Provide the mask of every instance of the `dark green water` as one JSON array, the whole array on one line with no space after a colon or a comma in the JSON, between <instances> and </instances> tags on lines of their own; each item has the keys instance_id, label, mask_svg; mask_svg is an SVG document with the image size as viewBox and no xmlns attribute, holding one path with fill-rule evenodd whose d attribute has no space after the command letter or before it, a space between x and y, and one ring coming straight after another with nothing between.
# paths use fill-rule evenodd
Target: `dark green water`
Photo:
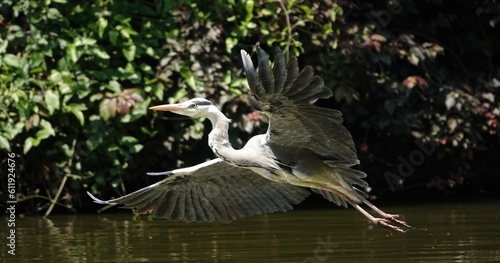
<instances>
[{"instance_id":1,"label":"dark green water","mask_svg":"<svg viewBox=\"0 0 500 263\"><path fill-rule=\"evenodd\" d=\"M353 209L333 208L329 210L311 211L293 211L253 217L236 221L230 224L188 224L144 217L135 220L131 214L108 214L68 216L53 216L48 219L37 217L16 218L16 256L8 254L8 247L3 244L0 254L2 262L211 262L500 262L500 203L465 204L420 205L382 208L390 213L400 213L415 228L403 234L397 233L372 225ZM5 242L8 222L4 219L0 228L0 236Z\"/></svg>"}]
</instances>

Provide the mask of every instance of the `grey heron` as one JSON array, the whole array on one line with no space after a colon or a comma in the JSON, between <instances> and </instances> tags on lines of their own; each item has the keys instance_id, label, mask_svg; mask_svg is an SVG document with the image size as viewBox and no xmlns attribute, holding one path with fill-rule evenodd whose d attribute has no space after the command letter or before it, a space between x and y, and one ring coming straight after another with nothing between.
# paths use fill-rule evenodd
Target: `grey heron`
<instances>
[{"instance_id":1,"label":"grey heron","mask_svg":"<svg viewBox=\"0 0 500 263\"><path fill-rule=\"evenodd\" d=\"M190 167L159 173L149 173L153 175L168 175L163 180L124 196L106 201L100 200L88 193L95 203L116 205L121 204L128 208L135 208L140 212L152 212L155 217L192 222L225 222L249 216L293 209L292 205L300 203L310 194L309 189L340 206L351 205L374 223L396 231L404 232L411 227L396 215L385 213L367 200L367 194L354 186L367 187L364 172L350 168L359 163L351 135L343 125L340 111L314 106L316 100L332 97L332 91L325 86L322 78L314 74L312 67L308 66L299 71L297 58L293 57L286 63L282 51L277 47L274 58L274 65L271 69L266 53L257 45L258 67L257 71L248 53L242 50L241 55L251 93L249 103L254 109L268 116L269 122L267 133L254 136L240 149L234 149L229 141L228 131L231 120L209 101L202 98L191 99L181 103L152 106L151 110L168 111L194 118L207 117L213 126L208 138L209 146L218 158ZM380 216L373 216L360 206L364 204Z\"/></svg>"}]
</instances>

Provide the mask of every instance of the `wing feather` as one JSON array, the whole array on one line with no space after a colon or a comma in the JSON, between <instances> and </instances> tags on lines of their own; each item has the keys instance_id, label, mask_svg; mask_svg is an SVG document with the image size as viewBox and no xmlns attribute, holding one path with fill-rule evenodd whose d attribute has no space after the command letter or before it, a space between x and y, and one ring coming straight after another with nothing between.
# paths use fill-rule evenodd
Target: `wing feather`
<instances>
[{"instance_id":1,"label":"wing feather","mask_svg":"<svg viewBox=\"0 0 500 263\"><path fill-rule=\"evenodd\" d=\"M229 222L236 219L254 215L294 209L291 205L299 203L311 193L303 188L291 185L273 182L248 169L240 168L230 165L218 158L195 166L171 171L169 176L159 182L124 196L106 201L100 200L89 194L95 203L116 205L121 204L128 208L135 208L143 212L152 211L155 217L166 218L172 220L180 220L188 222Z\"/></svg>"},{"instance_id":2,"label":"wing feather","mask_svg":"<svg viewBox=\"0 0 500 263\"><path fill-rule=\"evenodd\" d=\"M251 105L262 111L269 117L268 143L278 150L282 148L292 149L305 148L325 159L348 161L351 165L359 164L352 137L342 124L341 113L336 110L321 108L310 104L321 98L328 98L333 95L332 91L325 86L322 78L314 74L312 67L306 66L299 72L296 58L292 57L288 64L286 78L282 88L276 85L282 83L282 74L270 74L269 63L267 57L260 47L257 47L259 63L259 74L253 74L248 78L249 82L254 82L271 83L270 77L278 76L279 81L274 80L274 93L269 89L264 89L264 93L254 85L249 85L253 93L259 95L250 97ZM283 68L284 57L281 51L277 51L275 57L275 72ZM251 69L255 71L247 54L242 52L246 70ZM266 76L259 76L262 72Z\"/></svg>"},{"instance_id":3,"label":"wing feather","mask_svg":"<svg viewBox=\"0 0 500 263\"><path fill-rule=\"evenodd\" d=\"M326 99L333 96L333 92L325 86L322 78L314 74L313 67L307 66L299 71L297 59L292 56L286 67L286 73L281 72L284 68L284 57L280 49L276 49L274 61L274 90L264 89L264 93L254 85L250 85L253 96L249 97L250 105L255 109L263 112L269 119L269 125L267 133L267 144L275 155L286 156L305 153L315 155L327 162L335 173L342 178L345 183L343 187L352 188L353 183L362 186L367 186L363 178L367 175L362 172L349 168L359 163L352 136L342 124L342 113L336 110L318 107L312 104L319 99ZM255 83L260 78L263 83L272 83L268 71L269 62L261 49L257 46L258 54L259 75L252 74L250 79ZM346 205L346 201L336 194L321 190L313 190L323 195L327 199L339 205ZM266 76L259 76L263 72ZM273 209L280 209L279 205ZM247 59L247 64L252 62ZM267 190L266 195L271 192ZM260 66L265 68L260 70Z\"/></svg>"},{"instance_id":4,"label":"wing feather","mask_svg":"<svg viewBox=\"0 0 500 263\"><path fill-rule=\"evenodd\" d=\"M188 222L192 222L196 221L196 217L193 202L192 189L191 189L185 192L185 204L184 221Z\"/></svg>"},{"instance_id":5,"label":"wing feather","mask_svg":"<svg viewBox=\"0 0 500 263\"><path fill-rule=\"evenodd\" d=\"M247 77L247 81L252 91L253 91L255 96L260 97L261 95L265 94L265 90L259 78L259 76L255 70L250 55L243 50L241 50L241 55L245 72Z\"/></svg>"},{"instance_id":6,"label":"wing feather","mask_svg":"<svg viewBox=\"0 0 500 263\"><path fill-rule=\"evenodd\" d=\"M158 205L154 211L154 216L172 219L172 214L175 207L179 193L178 191L166 191L160 200ZM130 206L128 207L132 208L135 206ZM153 200L149 201L148 199L148 202L155 201ZM129 197L134 197L131 195L129 195ZM121 201L124 202L126 201Z\"/></svg>"},{"instance_id":7,"label":"wing feather","mask_svg":"<svg viewBox=\"0 0 500 263\"><path fill-rule=\"evenodd\" d=\"M256 196L256 192L260 191L260 189L255 189L255 191L250 191L245 187L242 188L238 190L240 191L242 196L244 196L247 201L248 199L248 203L250 207L250 213L252 213L256 215L260 215L266 212L266 206L265 204L261 204L255 197Z\"/></svg>"},{"instance_id":8,"label":"wing feather","mask_svg":"<svg viewBox=\"0 0 500 263\"><path fill-rule=\"evenodd\" d=\"M287 78L287 72L285 59L281 49L276 49L274 58L275 58L273 70L274 76L274 92L280 95L283 90L284 85Z\"/></svg>"},{"instance_id":9,"label":"wing feather","mask_svg":"<svg viewBox=\"0 0 500 263\"><path fill-rule=\"evenodd\" d=\"M313 67L307 66L301 70L297 79L293 82L291 87L290 89L285 95L291 99L291 95L292 96L298 93L308 87L314 79L314 72L312 68Z\"/></svg>"},{"instance_id":10,"label":"wing feather","mask_svg":"<svg viewBox=\"0 0 500 263\"><path fill-rule=\"evenodd\" d=\"M202 207L202 203L201 205L202 199L199 195L200 191L198 186L194 186L191 191L192 199L192 204L195 211L195 214L194 212L196 222L201 222L208 221L208 220Z\"/></svg>"},{"instance_id":11,"label":"wing feather","mask_svg":"<svg viewBox=\"0 0 500 263\"><path fill-rule=\"evenodd\" d=\"M200 209L202 209L204 216L204 218L202 218L198 221L196 222L213 222L216 220L213 212L213 208L209 201L203 194L202 187L198 184L195 188L198 194L199 200Z\"/></svg>"},{"instance_id":12,"label":"wing feather","mask_svg":"<svg viewBox=\"0 0 500 263\"><path fill-rule=\"evenodd\" d=\"M242 207L241 201L240 203L238 200L238 196L236 192L235 194L235 189L231 187L232 188L227 188L226 194L228 202L230 203L231 207L234 212L236 216L236 218L241 218L246 216L245 210L245 206Z\"/></svg>"},{"instance_id":13,"label":"wing feather","mask_svg":"<svg viewBox=\"0 0 500 263\"><path fill-rule=\"evenodd\" d=\"M258 69L258 74L260 77L260 79L266 93L274 93L274 77L273 73L270 68L266 53L259 47L257 47L257 51L259 64Z\"/></svg>"},{"instance_id":14,"label":"wing feather","mask_svg":"<svg viewBox=\"0 0 500 263\"><path fill-rule=\"evenodd\" d=\"M310 189L314 192L320 194L326 199L335 204L339 206L343 206L343 207L347 208L347 202L343 199L341 198L337 195L331 192L319 189Z\"/></svg>"},{"instance_id":15,"label":"wing feather","mask_svg":"<svg viewBox=\"0 0 500 263\"><path fill-rule=\"evenodd\" d=\"M291 57L288 63L287 68L287 77L283 88L281 94L287 94L290 89L292 85L297 79L299 75L299 72L298 61L296 57Z\"/></svg>"},{"instance_id":16,"label":"wing feather","mask_svg":"<svg viewBox=\"0 0 500 263\"><path fill-rule=\"evenodd\" d=\"M221 202L218 200L221 196L221 195L217 186L211 184L212 187L208 188L203 188L203 192L205 197L209 199L211 209L214 217L216 221L222 222L226 222L228 221L226 216L224 216L225 210L225 209Z\"/></svg>"},{"instance_id":17,"label":"wing feather","mask_svg":"<svg viewBox=\"0 0 500 263\"><path fill-rule=\"evenodd\" d=\"M248 214L260 215L262 212L252 197L252 193L248 192L245 186L242 188L234 189L233 193L238 196L246 208L244 211Z\"/></svg>"},{"instance_id":18,"label":"wing feather","mask_svg":"<svg viewBox=\"0 0 500 263\"><path fill-rule=\"evenodd\" d=\"M298 101L296 102L302 101L305 99L309 99L317 94L319 94L323 92L324 91L323 86L324 86L324 82L322 78L318 76L313 76L311 80L307 85L307 87L301 88L303 89L297 91L295 94L290 94L289 97L292 101Z\"/></svg>"},{"instance_id":19,"label":"wing feather","mask_svg":"<svg viewBox=\"0 0 500 263\"><path fill-rule=\"evenodd\" d=\"M184 218L185 207L186 199L186 192L184 191L179 191L177 202L174 204L173 204L175 208L174 209L172 212L172 220L176 221L180 220Z\"/></svg>"},{"instance_id":20,"label":"wing feather","mask_svg":"<svg viewBox=\"0 0 500 263\"><path fill-rule=\"evenodd\" d=\"M271 209L274 209L279 211L287 211L285 210L284 210L283 205L281 202L276 202L274 196L274 194L272 190L262 192L262 194L266 196L271 202L269 203L268 204Z\"/></svg>"}]
</instances>

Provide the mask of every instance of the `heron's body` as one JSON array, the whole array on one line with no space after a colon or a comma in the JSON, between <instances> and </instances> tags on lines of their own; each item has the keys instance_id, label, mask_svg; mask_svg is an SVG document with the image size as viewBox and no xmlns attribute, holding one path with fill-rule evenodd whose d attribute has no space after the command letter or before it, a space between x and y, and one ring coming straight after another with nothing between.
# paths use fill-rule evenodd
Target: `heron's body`
<instances>
[{"instance_id":1,"label":"heron's body","mask_svg":"<svg viewBox=\"0 0 500 263\"><path fill-rule=\"evenodd\" d=\"M385 213L366 200L366 194L353 186L367 187L365 180L366 174L350 167L359 163L351 136L342 124L341 112L335 110L322 108L312 105L317 99L332 97L332 91L324 86L322 79L314 74L310 66L299 72L296 58L292 58L287 65L281 50L277 49L272 71L265 54L258 46L259 70L255 70L248 54L242 50L243 63L252 93L249 100L251 106L269 117L269 127L267 133L252 137L241 149L235 150L229 142L228 131L231 121L219 110L206 99L194 99L178 104L154 106L150 109L169 111L195 118L206 117L212 122L212 130L209 135L209 146L218 158L195 166L162 173L170 176L160 182L125 196L107 201L102 201L92 196L97 203L112 204L124 204L128 207L135 207L142 211L153 211L155 216L188 221L227 221L250 215L291 209L290 204L295 204L303 200L309 193L303 189L308 188L338 205L350 204L373 222L397 231L404 231L391 223L395 223L405 227L409 227L405 222L397 219L398 216ZM375 218L363 209L359 204L365 204L383 218Z\"/></svg>"},{"instance_id":2,"label":"heron's body","mask_svg":"<svg viewBox=\"0 0 500 263\"><path fill-rule=\"evenodd\" d=\"M267 179L280 183L286 183L298 186L319 189L329 191L333 191L342 196L347 196L356 202L361 202L360 198L354 190L350 190L350 185L330 166L321 157L316 155L309 150L300 148L288 149L273 147L267 143L266 134L256 135L249 140L242 149L235 150L230 143L227 135L230 122L227 118L209 116L213 128L208 137L209 145L212 150L218 157L232 165L243 168L249 169L253 171ZM226 156L232 156L228 159Z\"/></svg>"}]
</instances>

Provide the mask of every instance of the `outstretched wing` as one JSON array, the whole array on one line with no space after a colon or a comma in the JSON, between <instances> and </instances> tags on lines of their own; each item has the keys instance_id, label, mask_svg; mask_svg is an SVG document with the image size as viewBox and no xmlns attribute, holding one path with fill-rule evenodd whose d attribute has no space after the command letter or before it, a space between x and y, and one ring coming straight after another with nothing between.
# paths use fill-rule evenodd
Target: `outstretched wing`
<instances>
[{"instance_id":1,"label":"outstretched wing","mask_svg":"<svg viewBox=\"0 0 500 263\"><path fill-rule=\"evenodd\" d=\"M240 168L230 165L218 158L194 166L162 173L169 176L163 180L122 197L106 201L99 200L89 193L94 202L101 204L123 204L127 208L134 208L143 213L151 211L155 217L192 222L212 222L216 221L225 222L248 216L271 213L278 211L293 210L292 204L299 204L311 193L303 188L285 184L280 184L269 180L248 169Z\"/></svg>"},{"instance_id":2,"label":"outstretched wing","mask_svg":"<svg viewBox=\"0 0 500 263\"><path fill-rule=\"evenodd\" d=\"M307 66L299 72L297 60L294 56L286 65L282 51L277 47L274 58L274 66L271 71L266 53L257 45L258 63L258 72L254 67L250 56L242 49L241 54L248 82L252 92L249 101L252 107L264 113L269 117L268 143L274 150L282 148L287 150L294 149L307 149L327 160L341 160L352 166L359 163L351 135L343 125L340 111L318 107L312 104L321 98L328 98L332 96L332 91L325 86L322 78L314 74L312 67Z\"/></svg>"}]
</instances>

